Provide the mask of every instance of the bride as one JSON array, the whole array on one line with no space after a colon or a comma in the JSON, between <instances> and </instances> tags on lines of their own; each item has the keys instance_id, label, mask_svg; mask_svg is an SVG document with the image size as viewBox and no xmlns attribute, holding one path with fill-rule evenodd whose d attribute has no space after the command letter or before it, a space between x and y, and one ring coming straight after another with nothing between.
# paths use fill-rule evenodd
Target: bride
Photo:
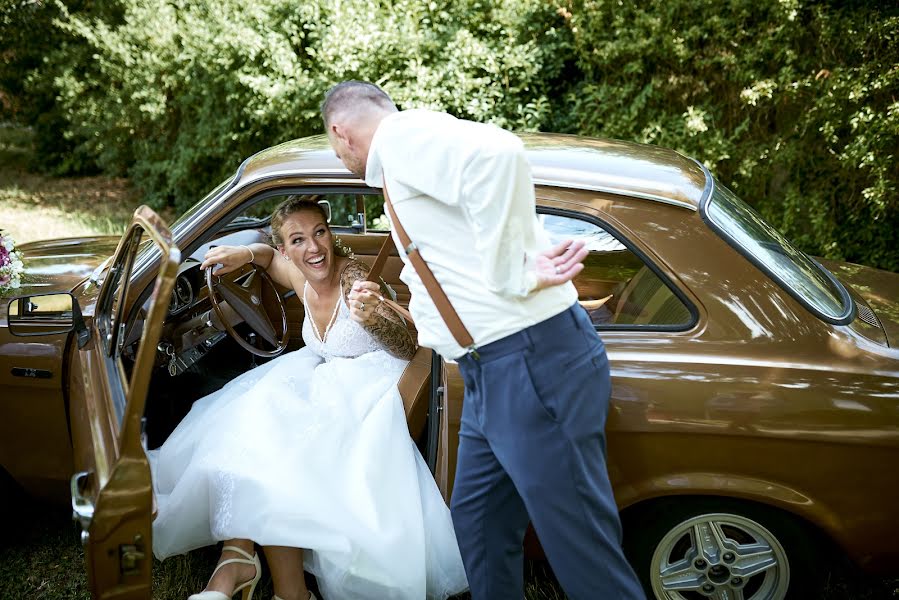
<instances>
[{"instance_id":1,"label":"bride","mask_svg":"<svg viewBox=\"0 0 899 600\"><path fill-rule=\"evenodd\" d=\"M415 600L444 598L464 590L467 586L449 512L426 466L409 436L396 382L416 347L402 322L387 307L379 306L374 284L365 284L366 265L336 253L323 209L313 200L292 196L275 211L270 225L277 250L263 244L214 248L207 253L202 268L220 264L216 274L230 272L251 261L265 268L271 277L303 298L306 312L302 330L305 346L245 373L216 392L195 402L188 415L160 448L149 453L158 510L153 526L153 551L161 559L224 540L223 554L204 591L189 597L193 600L227 600L240 591L244 600L250 600L262 571L254 544L262 546L272 575L276 600L303 600L314 598L304 584L303 567L315 575L325 599Z\"/></svg>"}]
</instances>

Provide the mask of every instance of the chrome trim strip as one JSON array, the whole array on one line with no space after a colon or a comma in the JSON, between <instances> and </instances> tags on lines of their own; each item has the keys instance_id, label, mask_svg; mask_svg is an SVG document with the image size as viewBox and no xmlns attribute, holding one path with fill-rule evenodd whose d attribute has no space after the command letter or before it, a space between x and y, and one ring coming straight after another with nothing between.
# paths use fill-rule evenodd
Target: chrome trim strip
<instances>
[{"instance_id":1,"label":"chrome trim strip","mask_svg":"<svg viewBox=\"0 0 899 600\"><path fill-rule=\"evenodd\" d=\"M714 190L714 184L715 180L710 171L705 165L705 164L693 158L688 158L700 167L706 180L703 192L697 207L703 207L709 200Z\"/></svg>"}]
</instances>

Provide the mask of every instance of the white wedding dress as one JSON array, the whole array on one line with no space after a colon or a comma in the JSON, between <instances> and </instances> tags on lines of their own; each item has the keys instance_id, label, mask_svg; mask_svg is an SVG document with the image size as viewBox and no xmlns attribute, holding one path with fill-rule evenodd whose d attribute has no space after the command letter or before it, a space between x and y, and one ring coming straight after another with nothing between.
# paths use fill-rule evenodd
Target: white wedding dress
<instances>
[{"instance_id":1,"label":"white wedding dress","mask_svg":"<svg viewBox=\"0 0 899 600\"><path fill-rule=\"evenodd\" d=\"M218 391L195 402L188 415L159 449L148 452L158 510L153 526L153 552L160 559L231 538L248 538L261 545L305 547L305 569L315 574L325 600L402 600L443 599L468 588L449 512L428 469L410 437L396 383L406 363L389 355L350 315L344 298L339 298L334 322L321 341L308 317L303 324L304 348L281 356L238 377Z\"/></svg>"}]
</instances>

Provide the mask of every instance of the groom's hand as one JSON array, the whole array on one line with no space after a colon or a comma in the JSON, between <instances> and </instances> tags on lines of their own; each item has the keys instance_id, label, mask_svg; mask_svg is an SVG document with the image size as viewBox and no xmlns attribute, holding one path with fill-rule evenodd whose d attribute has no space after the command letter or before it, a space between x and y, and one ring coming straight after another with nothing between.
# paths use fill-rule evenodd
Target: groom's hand
<instances>
[{"instance_id":1,"label":"groom's hand","mask_svg":"<svg viewBox=\"0 0 899 600\"><path fill-rule=\"evenodd\" d=\"M537 255L535 261L536 283L535 290L561 284L570 281L580 273L584 267L583 263L589 252L583 240L565 240L552 248Z\"/></svg>"}]
</instances>

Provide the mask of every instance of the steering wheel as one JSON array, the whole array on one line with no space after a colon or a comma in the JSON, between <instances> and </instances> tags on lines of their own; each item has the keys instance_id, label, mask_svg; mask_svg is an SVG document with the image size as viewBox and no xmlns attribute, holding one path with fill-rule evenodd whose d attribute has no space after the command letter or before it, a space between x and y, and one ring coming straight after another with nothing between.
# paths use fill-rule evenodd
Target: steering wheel
<instances>
[{"instance_id":1,"label":"steering wheel","mask_svg":"<svg viewBox=\"0 0 899 600\"><path fill-rule=\"evenodd\" d=\"M288 335L286 307L284 301L266 270L251 262L252 270L232 281L213 275L213 268L206 268L206 283L213 309L228 333L238 344L252 354L262 357L273 357L283 352L287 345ZM245 321L252 331L275 347L271 350L264 350L254 347L234 330L221 305L223 300ZM281 315L283 336L278 341L276 331L262 304L262 282L268 284L277 299Z\"/></svg>"}]
</instances>

